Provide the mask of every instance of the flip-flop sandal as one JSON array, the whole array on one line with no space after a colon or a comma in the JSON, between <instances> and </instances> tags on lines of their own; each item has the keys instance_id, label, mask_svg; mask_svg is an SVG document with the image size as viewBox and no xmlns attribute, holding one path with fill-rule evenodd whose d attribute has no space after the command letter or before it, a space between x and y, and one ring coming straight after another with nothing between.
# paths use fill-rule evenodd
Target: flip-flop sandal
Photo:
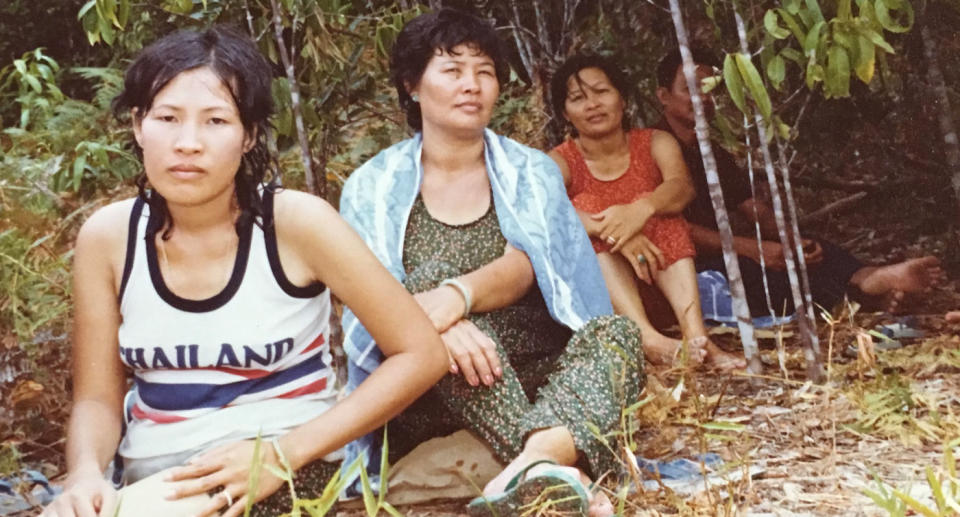
<instances>
[{"instance_id":1,"label":"flip-flop sandal","mask_svg":"<svg viewBox=\"0 0 960 517\"><path fill-rule=\"evenodd\" d=\"M527 478L526 474L532 468L541 464L550 464L556 466L555 462L548 460L539 460L528 465L512 478L502 493L490 497L481 496L474 499L467 506L468 513L473 517L512 517L521 515L525 508L530 509L535 507L555 513L571 515L586 515L589 508L589 496L586 489L579 479L558 468L548 469L538 475Z\"/></svg>"}]
</instances>

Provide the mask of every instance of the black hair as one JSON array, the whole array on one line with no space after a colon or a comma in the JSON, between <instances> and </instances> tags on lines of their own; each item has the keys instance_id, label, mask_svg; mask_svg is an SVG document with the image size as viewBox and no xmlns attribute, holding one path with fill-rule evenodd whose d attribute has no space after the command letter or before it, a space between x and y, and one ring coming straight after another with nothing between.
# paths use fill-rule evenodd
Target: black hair
<instances>
[{"instance_id":1,"label":"black hair","mask_svg":"<svg viewBox=\"0 0 960 517\"><path fill-rule=\"evenodd\" d=\"M215 26L201 32L185 30L169 34L142 50L125 72L123 89L112 102L113 115L122 122L133 113L134 123L139 123L151 107L155 96L172 80L182 72L207 67L218 76L231 94L247 137L255 135L254 146L243 155L235 181L235 194L240 213L236 225L237 231L249 224L262 221L265 215L262 196L259 187L266 181L268 190L276 187L275 161L266 144L268 121L273 109L271 90L272 71L270 65L257 48L255 43L243 33L225 26ZM147 189L147 178L144 171L136 180L140 198L150 205L151 221L147 231L150 236L162 229L164 239L168 239L173 226L165 200L158 192ZM134 141L134 152L142 160L142 148Z\"/></svg>"},{"instance_id":2,"label":"black hair","mask_svg":"<svg viewBox=\"0 0 960 517\"><path fill-rule=\"evenodd\" d=\"M657 68L657 76L658 86L670 90L674 83L678 69L682 64L682 58L678 47L666 54L660 61ZM695 64L716 67L720 66L719 62L714 54L701 48L692 48L691 53Z\"/></svg>"},{"instance_id":3,"label":"black hair","mask_svg":"<svg viewBox=\"0 0 960 517\"><path fill-rule=\"evenodd\" d=\"M576 54L566 59L552 76L550 84L551 105L556 119L560 121L564 120L565 103L569 92L568 87L569 78L573 77L583 86L579 73L584 69L591 68L597 68L604 72L612 85L618 92L625 102L632 97L633 89L630 81L622 69L610 58L595 54ZM624 114L623 121L625 129L628 123L628 117Z\"/></svg>"},{"instance_id":4,"label":"black hair","mask_svg":"<svg viewBox=\"0 0 960 517\"><path fill-rule=\"evenodd\" d=\"M418 16L406 24L398 36L392 48L390 63L390 75L397 92L401 108L405 111L409 126L417 131L422 130L422 116L419 104L413 100L406 87L418 84L429 61L439 52L451 54L454 47L465 44L491 58L494 63L497 79L501 86L509 80L509 66L500 41L491 25L482 19L463 11L449 8L443 8L436 11Z\"/></svg>"}]
</instances>

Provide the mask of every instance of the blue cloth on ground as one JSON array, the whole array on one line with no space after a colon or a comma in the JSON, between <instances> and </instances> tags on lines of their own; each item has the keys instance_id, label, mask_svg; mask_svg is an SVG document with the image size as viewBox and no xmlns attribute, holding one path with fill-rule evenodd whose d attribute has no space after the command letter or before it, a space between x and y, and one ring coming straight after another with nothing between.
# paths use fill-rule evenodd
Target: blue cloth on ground
<instances>
[{"instance_id":1,"label":"blue cloth on ground","mask_svg":"<svg viewBox=\"0 0 960 517\"><path fill-rule=\"evenodd\" d=\"M577 330L592 318L613 313L606 286L589 239L567 196L561 173L553 160L543 153L485 129L484 134L484 156L494 204L503 235L511 245L527 254L534 268L537 282L552 318L573 330ZM412 138L398 143L382 151L355 171L344 185L340 203L341 215L363 239L386 268L398 280L403 281L405 274L402 261L403 241L409 214L420 189L423 172L421 160L422 135L418 133ZM344 348L348 358L348 392L353 390L379 366L383 357L371 336L348 308L344 308L343 320ZM367 467L379 465L381 449L378 435L371 434L348 445L344 465L350 465L359 456ZM371 486L378 487L376 471L371 473Z\"/></svg>"},{"instance_id":2,"label":"blue cloth on ground","mask_svg":"<svg viewBox=\"0 0 960 517\"><path fill-rule=\"evenodd\" d=\"M732 296L727 278L722 272L714 270L708 270L697 273L697 281L703 315L705 322L734 327L737 327L737 319L734 313ZM769 316L759 316L751 318L755 328L766 328L778 326L788 323L794 319L794 314L785 317Z\"/></svg>"},{"instance_id":3,"label":"blue cloth on ground","mask_svg":"<svg viewBox=\"0 0 960 517\"><path fill-rule=\"evenodd\" d=\"M710 452L700 455L696 455L691 459L681 458L668 461L651 460L640 457L637 458L637 467L655 475L658 473L660 478L666 480L685 480L698 478L702 476L701 466L701 462L707 467L708 471L717 467L723 464L722 458L718 454Z\"/></svg>"},{"instance_id":4,"label":"blue cloth on ground","mask_svg":"<svg viewBox=\"0 0 960 517\"><path fill-rule=\"evenodd\" d=\"M0 479L0 516L8 515L31 509L36 505L47 505L62 491L59 487L52 486L47 478L39 471L28 469L22 469L18 475ZM30 488L30 501L15 489L24 484Z\"/></svg>"}]
</instances>

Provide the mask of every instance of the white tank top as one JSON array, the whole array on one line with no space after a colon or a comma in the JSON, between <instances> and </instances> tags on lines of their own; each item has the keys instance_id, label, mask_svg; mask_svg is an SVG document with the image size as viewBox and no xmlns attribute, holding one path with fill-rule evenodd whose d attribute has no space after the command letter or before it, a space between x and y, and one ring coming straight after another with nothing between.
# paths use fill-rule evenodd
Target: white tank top
<instances>
[{"instance_id":1,"label":"white tank top","mask_svg":"<svg viewBox=\"0 0 960 517\"><path fill-rule=\"evenodd\" d=\"M180 298L168 289L160 272L154 239L145 238L150 208L138 198L135 202L131 214L124 272L119 295L122 320L118 333L121 361L133 371L135 386L131 418L118 452L125 458L142 459L194 451L229 441L276 436L321 414L336 401L335 375L328 344L330 291L321 283L299 288L289 281L281 268L272 219L272 193L264 191L266 219L261 227L252 223L241 230L233 272L224 290L205 301Z\"/></svg>"}]
</instances>

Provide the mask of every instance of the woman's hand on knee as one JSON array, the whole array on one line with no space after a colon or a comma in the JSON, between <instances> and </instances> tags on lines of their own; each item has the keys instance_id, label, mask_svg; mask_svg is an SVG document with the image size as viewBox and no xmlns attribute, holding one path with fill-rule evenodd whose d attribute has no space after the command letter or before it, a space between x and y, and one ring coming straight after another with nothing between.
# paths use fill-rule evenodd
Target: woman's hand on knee
<instances>
[{"instance_id":1,"label":"woman's hand on knee","mask_svg":"<svg viewBox=\"0 0 960 517\"><path fill-rule=\"evenodd\" d=\"M245 440L224 445L190 459L185 465L171 469L165 479L173 485L173 489L166 495L167 499L177 499L217 490L199 516L217 515L220 511L224 517L236 517L242 515L248 500L252 498L254 503L263 500L282 486L283 481L262 466L271 465L282 470L281 466L272 442L264 440L260 443L258 464L261 465L256 494L248 494L248 486L255 449L255 441Z\"/></svg>"},{"instance_id":2,"label":"woman's hand on knee","mask_svg":"<svg viewBox=\"0 0 960 517\"><path fill-rule=\"evenodd\" d=\"M85 474L70 475L65 484L65 491L43 510L41 517L95 517L99 515L111 517L117 503L117 492L110 482L104 479L102 473L96 472Z\"/></svg>"},{"instance_id":3,"label":"woman's hand on knee","mask_svg":"<svg viewBox=\"0 0 960 517\"><path fill-rule=\"evenodd\" d=\"M629 240L640 232L648 220L654 213L653 207L646 199L639 199L633 203L611 206L604 210L590 216L597 224L598 238L611 246L611 252L618 252Z\"/></svg>"},{"instance_id":4,"label":"woman's hand on knee","mask_svg":"<svg viewBox=\"0 0 960 517\"><path fill-rule=\"evenodd\" d=\"M620 250L620 252L630 264L638 277L649 284L660 270L665 266L665 258L661 250L656 246L642 233L638 233L628 240Z\"/></svg>"},{"instance_id":5,"label":"woman's hand on knee","mask_svg":"<svg viewBox=\"0 0 960 517\"><path fill-rule=\"evenodd\" d=\"M437 332L442 333L448 329L464 316L466 308L466 301L461 293L454 287L450 285L443 285L436 288L413 295L415 299L434 325Z\"/></svg>"},{"instance_id":6,"label":"woman's hand on knee","mask_svg":"<svg viewBox=\"0 0 960 517\"><path fill-rule=\"evenodd\" d=\"M462 373L467 382L472 386L479 386L481 381L487 386L493 385L496 379L502 376L502 366L497 351L496 343L468 320L463 319L459 321L440 335L447 349L451 364L450 370L453 374Z\"/></svg>"}]
</instances>

